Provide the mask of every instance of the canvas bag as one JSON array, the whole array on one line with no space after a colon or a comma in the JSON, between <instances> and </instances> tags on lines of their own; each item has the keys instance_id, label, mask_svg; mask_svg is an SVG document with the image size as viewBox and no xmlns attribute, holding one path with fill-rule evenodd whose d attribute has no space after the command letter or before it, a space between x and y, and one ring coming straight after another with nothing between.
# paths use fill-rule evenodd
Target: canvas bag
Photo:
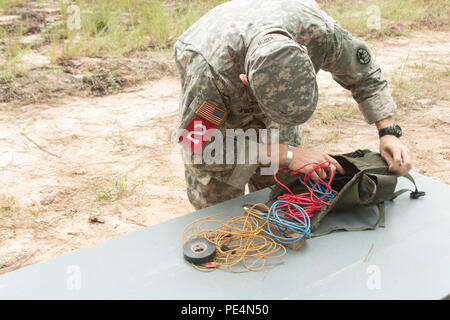
<instances>
[{"instance_id":1,"label":"canvas bag","mask_svg":"<svg viewBox=\"0 0 450 320\"><path fill-rule=\"evenodd\" d=\"M355 152L338 155L330 155L334 158L350 173L351 179L347 182L341 182L337 181L333 186L339 190L337 196L330 201L330 206L325 205L311 217L311 236L321 236L337 230L356 231L367 230L385 226L385 220L384 201L391 200L408 191L412 191L410 197L415 199L424 195L426 193L418 190L416 184L412 176L408 174L404 177L411 181L415 185L415 190L403 189L395 192L397 181L397 177L388 171L388 165L379 153L373 152L369 150L356 150ZM324 217L332 212L342 210L348 210L360 205L370 206L377 216L377 220L375 224L352 228L346 227L333 227L325 231L318 233L313 233L319 226ZM298 175L292 175L280 180L284 184L295 194L304 193L308 191L304 185L300 183ZM276 201L278 197L287 192L285 188L277 184L272 187L269 200L266 204L270 207L272 203Z\"/></svg>"}]
</instances>

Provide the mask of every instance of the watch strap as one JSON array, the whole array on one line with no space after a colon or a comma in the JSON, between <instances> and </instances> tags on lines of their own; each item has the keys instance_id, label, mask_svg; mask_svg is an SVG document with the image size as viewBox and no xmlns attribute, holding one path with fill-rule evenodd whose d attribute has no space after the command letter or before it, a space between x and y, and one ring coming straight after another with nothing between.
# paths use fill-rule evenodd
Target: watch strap
<instances>
[{"instance_id":1,"label":"watch strap","mask_svg":"<svg viewBox=\"0 0 450 320\"><path fill-rule=\"evenodd\" d=\"M379 130L379 136L380 138L386 135L393 135L397 137L401 137L402 133L401 127L396 124L394 124L387 127L383 128Z\"/></svg>"}]
</instances>

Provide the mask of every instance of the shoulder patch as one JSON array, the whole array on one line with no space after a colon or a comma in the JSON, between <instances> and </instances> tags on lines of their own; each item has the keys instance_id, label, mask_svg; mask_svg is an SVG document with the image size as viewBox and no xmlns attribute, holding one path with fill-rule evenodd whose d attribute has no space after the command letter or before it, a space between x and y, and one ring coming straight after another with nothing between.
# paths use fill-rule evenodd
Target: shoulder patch
<instances>
[{"instance_id":1,"label":"shoulder patch","mask_svg":"<svg viewBox=\"0 0 450 320\"><path fill-rule=\"evenodd\" d=\"M204 119L194 116L189 123L180 135L178 139L184 143L188 146L195 152L201 152L202 148L212 135L213 131L216 127L216 125L209 122Z\"/></svg>"},{"instance_id":2,"label":"shoulder patch","mask_svg":"<svg viewBox=\"0 0 450 320\"><path fill-rule=\"evenodd\" d=\"M206 101L204 101L202 105L199 107L195 113L197 114L206 120L216 125L220 125L224 120L227 113L227 112L211 104Z\"/></svg>"},{"instance_id":3,"label":"shoulder patch","mask_svg":"<svg viewBox=\"0 0 450 320\"><path fill-rule=\"evenodd\" d=\"M371 57L369 53L366 49L362 48L358 48L356 53L357 59L361 64L366 64L370 63L371 59Z\"/></svg>"}]
</instances>

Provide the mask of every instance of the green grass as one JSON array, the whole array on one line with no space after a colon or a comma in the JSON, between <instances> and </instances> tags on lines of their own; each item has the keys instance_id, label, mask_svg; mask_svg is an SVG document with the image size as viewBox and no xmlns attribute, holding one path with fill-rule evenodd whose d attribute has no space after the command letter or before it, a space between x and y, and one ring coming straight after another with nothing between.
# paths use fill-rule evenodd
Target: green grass
<instances>
[{"instance_id":1,"label":"green grass","mask_svg":"<svg viewBox=\"0 0 450 320\"><path fill-rule=\"evenodd\" d=\"M0 26L0 43L2 43L2 47L0 49L0 103L4 98L6 101L15 100L17 89L16 78L25 75L21 67L23 60L23 56L30 47L19 42L25 31L24 26L22 22L15 22L11 31L5 26ZM4 1L0 0L1 9L6 7L6 6Z\"/></svg>"},{"instance_id":2,"label":"green grass","mask_svg":"<svg viewBox=\"0 0 450 320\"><path fill-rule=\"evenodd\" d=\"M0 0L0 13L4 14L5 15L13 13L16 8L21 6L24 4L24 0Z\"/></svg>"},{"instance_id":3,"label":"green grass","mask_svg":"<svg viewBox=\"0 0 450 320\"><path fill-rule=\"evenodd\" d=\"M320 108L318 108L313 116L313 123L318 126L325 125L330 125L332 126L338 123L354 121L353 120L355 116L359 115L357 104L354 102L334 102L330 103L332 98L327 97L325 101L322 103Z\"/></svg>"},{"instance_id":4,"label":"green grass","mask_svg":"<svg viewBox=\"0 0 450 320\"><path fill-rule=\"evenodd\" d=\"M14 197L12 196L1 195L0 198L0 213L8 213L12 211L13 211L16 201Z\"/></svg>"},{"instance_id":5,"label":"green grass","mask_svg":"<svg viewBox=\"0 0 450 320\"><path fill-rule=\"evenodd\" d=\"M50 55L53 63L82 56L95 57L108 57L117 58L129 56L136 52L142 51L167 49L172 47L178 36L205 13L225 0L174 0L170 1L156 0L84 0L64 1L58 1L61 14L61 24L41 30L50 44ZM24 4L24 0L0 0L0 8L3 9L3 14L14 14L16 9ZM1 38L17 39L18 34L10 35L6 29L0 29ZM78 13L75 7L79 8L80 29L76 28L75 22ZM20 25L9 28L23 33L24 29ZM7 60L13 60L9 56Z\"/></svg>"},{"instance_id":6,"label":"green grass","mask_svg":"<svg viewBox=\"0 0 450 320\"><path fill-rule=\"evenodd\" d=\"M5 101L14 101L18 91L17 78L25 75L22 58L27 50L33 50L50 57L51 64L57 64L72 59L84 57L114 58L135 57L150 59L152 54L172 55L172 47L177 38L192 24L212 8L226 1L222 0L78 0L66 1L60 0L58 3L61 15L56 16L59 23L42 26L41 33L45 40L40 48L22 45L19 41L27 31L28 26L22 21L17 22L12 26L0 26L0 97ZM400 35L408 35L411 31L426 28L433 30L449 29L450 17L448 0L317 0L322 9L334 18L354 35L366 38L379 38ZM83 84L99 92L113 92L122 88L122 84L112 73L106 76L94 70L83 75ZM0 0L0 14L18 14L21 7L27 6L28 2L23 0ZM377 6L381 15L381 30L371 30L367 25L369 6ZM80 29L72 28L76 11L71 11L74 7L80 8ZM37 5L42 6L47 2L38 0Z\"/></svg>"},{"instance_id":7,"label":"green grass","mask_svg":"<svg viewBox=\"0 0 450 320\"><path fill-rule=\"evenodd\" d=\"M413 30L420 29L424 27L428 27L435 30L445 29L449 30L450 15L449 0L340 0L317 0L322 9L326 12L353 34L367 38L373 37L382 38L388 36L408 35ZM380 14L381 22L379 30L371 28L367 23L370 16L374 15L377 10ZM368 8L375 5L378 9L372 10Z\"/></svg>"},{"instance_id":8,"label":"green grass","mask_svg":"<svg viewBox=\"0 0 450 320\"><path fill-rule=\"evenodd\" d=\"M124 194L127 189L127 181L128 179L126 174L124 175L119 175L113 178L113 189L116 194L120 196Z\"/></svg>"},{"instance_id":9,"label":"green grass","mask_svg":"<svg viewBox=\"0 0 450 320\"><path fill-rule=\"evenodd\" d=\"M60 0L58 5L62 15L62 23L53 29L45 30L46 36L51 44L50 54L54 63L79 56L100 57L122 57L131 55L136 52L152 49L157 50L171 48L177 37L199 18L212 8L226 1L222 0L172 0L168 1L158 0L84 0L64 1ZM340 22L344 28L357 35L366 35L385 36L407 34L413 28L417 28L432 21L436 26L449 25L450 18L447 0L407 0L318 0L319 5L330 15ZM370 30L367 25L368 14L366 9L375 4L380 10L382 20L380 30ZM5 12L14 13L14 9L24 4L24 0L0 0L0 7ZM70 11L74 4L80 11L80 29L71 29L71 22L75 21L76 11Z\"/></svg>"},{"instance_id":10,"label":"green grass","mask_svg":"<svg viewBox=\"0 0 450 320\"><path fill-rule=\"evenodd\" d=\"M113 177L112 180L108 186L94 186L94 192L96 200L103 202L110 201L114 201L130 195L138 188L143 186L145 182L144 180L140 180L132 184L129 180L127 174L118 174Z\"/></svg>"},{"instance_id":11,"label":"green grass","mask_svg":"<svg viewBox=\"0 0 450 320\"><path fill-rule=\"evenodd\" d=\"M399 71L393 75L391 81L392 95L400 107L404 106L416 110L421 109L420 100L439 100L450 101L450 68L448 62L445 67L431 63L415 63L413 64L407 64Z\"/></svg>"},{"instance_id":12,"label":"green grass","mask_svg":"<svg viewBox=\"0 0 450 320\"><path fill-rule=\"evenodd\" d=\"M127 181L128 179L126 174L124 175L118 175L113 177L112 185L107 187L103 186L95 188L95 196L98 201L104 200L115 200L120 198L124 195L127 190Z\"/></svg>"},{"instance_id":13,"label":"green grass","mask_svg":"<svg viewBox=\"0 0 450 320\"><path fill-rule=\"evenodd\" d=\"M0 26L0 42L3 44L0 57L0 79L5 78L11 77L15 77L19 70L18 66L20 63L20 57L27 48L28 47L24 45L19 42L25 31L22 22L15 22L11 32L9 32L7 27L3 26Z\"/></svg>"},{"instance_id":14,"label":"green grass","mask_svg":"<svg viewBox=\"0 0 450 320\"><path fill-rule=\"evenodd\" d=\"M52 42L63 46L59 58L66 59L81 55L93 57L103 56L110 57L120 57L127 56L137 51L152 49L163 49L170 48L180 34L205 13L215 6L225 1L190 0L170 1L155 0L151 1L143 0L77 0L73 2L80 8L80 16L81 26L79 30L70 28L73 14L69 13L69 3L60 2L60 9L63 15L63 23L61 27L50 32L49 36Z\"/></svg>"},{"instance_id":15,"label":"green grass","mask_svg":"<svg viewBox=\"0 0 450 320\"><path fill-rule=\"evenodd\" d=\"M64 49L61 55L62 59L79 55L94 56L123 57L141 50L170 48L180 34L205 13L225 0L184 0L172 1L152 0L77 0L73 2L81 9L81 30L70 30L67 22L70 17L67 3L61 2L60 6L64 23L52 40L64 41ZM351 32L360 35L388 36L408 34L411 29L427 22L431 17L438 21L437 25L448 24L450 17L446 0L410 0L406 1L378 0L318 0L319 4L327 12ZM371 30L367 25L368 16L367 11L369 7L374 5L378 7L382 18L380 30Z\"/></svg>"},{"instance_id":16,"label":"green grass","mask_svg":"<svg viewBox=\"0 0 450 320\"><path fill-rule=\"evenodd\" d=\"M333 129L328 132L327 133L325 139L326 142L337 142L338 139L340 135L344 133L344 131L339 129Z\"/></svg>"},{"instance_id":17,"label":"green grass","mask_svg":"<svg viewBox=\"0 0 450 320\"><path fill-rule=\"evenodd\" d=\"M59 26L47 31L47 36L52 44L52 55L54 61L74 58L78 56L103 57L123 57L142 50L170 48L180 34L199 18L212 8L226 1L222 0L99 0L84 0L64 1L60 0L58 5L62 15L62 22ZM319 6L351 32L360 35L390 35L407 34L413 27L418 28L432 20L439 26L444 25L448 26L450 19L448 0L318 0ZM370 30L367 25L368 14L367 9L374 4L379 8L382 20L381 25L381 30ZM14 13L14 9L24 4L24 0L0 0L0 7L5 12ZM71 23L76 12L70 10L75 4L80 10L80 18L81 26L79 30L71 29ZM413 23L405 26L404 22Z\"/></svg>"}]
</instances>

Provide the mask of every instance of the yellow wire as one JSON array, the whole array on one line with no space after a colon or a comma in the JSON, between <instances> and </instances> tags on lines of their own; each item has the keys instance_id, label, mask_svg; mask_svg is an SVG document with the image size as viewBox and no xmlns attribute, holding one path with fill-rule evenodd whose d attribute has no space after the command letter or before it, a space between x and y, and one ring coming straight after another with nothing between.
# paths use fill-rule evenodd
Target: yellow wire
<instances>
[{"instance_id":1,"label":"yellow wire","mask_svg":"<svg viewBox=\"0 0 450 320\"><path fill-rule=\"evenodd\" d=\"M256 204L244 210L246 214L236 217L226 213L220 213L195 220L186 226L183 235L183 243L194 238L205 238L216 246L215 268L208 268L203 265L198 265L192 264L196 269L209 272L215 270L220 267L224 267L233 272L238 273L249 271L259 271L263 269L267 259L272 259L282 257L286 252L286 248L282 245L260 231L267 225L269 220L261 221L262 216L259 210L268 210L269 208L264 204ZM252 216L256 218L258 225L254 224L251 219ZM217 227L211 229L211 224L217 224ZM222 248L229 248L225 250Z\"/></svg>"}]
</instances>

